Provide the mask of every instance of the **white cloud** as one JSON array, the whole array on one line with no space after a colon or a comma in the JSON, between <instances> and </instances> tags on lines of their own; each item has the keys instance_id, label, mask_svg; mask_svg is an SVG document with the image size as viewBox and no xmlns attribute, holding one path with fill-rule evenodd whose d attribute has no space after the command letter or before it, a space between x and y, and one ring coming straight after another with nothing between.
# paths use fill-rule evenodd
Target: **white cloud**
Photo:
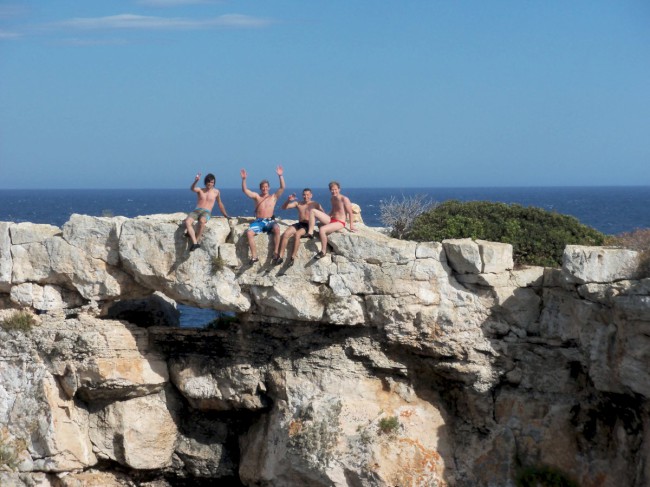
<instances>
[{"instance_id":1,"label":"white cloud","mask_svg":"<svg viewBox=\"0 0 650 487\"><path fill-rule=\"evenodd\" d=\"M0 29L0 40L16 39L22 36L21 34L9 31L7 31Z\"/></svg>"},{"instance_id":2,"label":"white cloud","mask_svg":"<svg viewBox=\"0 0 650 487\"><path fill-rule=\"evenodd\" d=\"M5 4L0 6L0 19L4 18L8 18L21 16L26 14L28 10L24 6L16 4Z\"/></svg>"},{"instance_id":3,"label":"white cloud","mask_svg":"<svg viewBox=\"0 0 650 487\"><path fill-rule=\"evenodd\" d=\"M67 46L94 46L117 45L127 45L130 43L125 39L96 39L74 38L70 38L59 41L58 43Z\"/></svg>"},{"instance_id":4,"label":"white cloud","mask_svg":"<svg viewBox=\"0 0 650 487\"><path fill-rule=\"evenodd\" d=\"M173 18L127 14L121 14L112 16L89 18L75 18L60 22L55 25L86 30L115 29L166 30L224 28L258 28L272 24L273 20L237 14L228 14L204 20L181 18Z\"/></svg>"},{"instance_id":5,"label":"white cloud","mask_svg":"<svg viewBox=\"0 0 650 487\"><path fill-rule=\"evenodd\" d=\"M191 5L208 4L221 3L217 0L138 0L137 4L145 6L156 7L167 7L184 6Z\"/></svg>"}]
</instances>

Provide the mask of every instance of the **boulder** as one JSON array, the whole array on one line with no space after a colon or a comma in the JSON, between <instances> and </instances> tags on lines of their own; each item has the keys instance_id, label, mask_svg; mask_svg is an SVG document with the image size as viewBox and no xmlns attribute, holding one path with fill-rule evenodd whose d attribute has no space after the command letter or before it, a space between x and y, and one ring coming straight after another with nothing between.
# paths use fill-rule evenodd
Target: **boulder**
<instances>
[{"instance_id":1,"label":"boulder","mask_svg":"<svg viewBox=\"0 0 650 487\"><path fill-rule=\"evenodd\" d=\"M446 253L448 262L454 271L460 274L478 274L482 272L483 266L479 245L471 239L466 238L464 239L451 239L443 240L442 244Z\"/></svg>"},{"instance_id":2,"label":"boulder","mask_svg":"<svg viewBox=\"0 0 650 487\"><path fill-rule=\"evenodd\" d=\"M194 408L203 411L213 410L222 411L241 409L257 410L266 407L268 402L263 392L265 388L263 381L262 371L246 364L237 364L231 365L216 360L206 361L204 357L195 355L171 359L170 364L170 371L171 379L181 393Z\"/></svg>"},{"instance_id":3,"label":"boulder","mask_svg":"<svg viewBox=\"0 0 650 487\"><path fill-rule=\"evenodd\" d=\"M68 222L63 225L63 239L71 245L82 250L91 257L95 259L99 259L110 265L114 266L119 264L119 240L121 224L128 219L124 217L96 217L76 214L72 214Z\"/></svg>"},{"instance_id":4,"label":"boulder","mask_svg":"<svg viewBox=\"0 0 650 487\"><path fill-rule=\"evenodd\" d=\"M511 244L504 243L490 242L482 240L476 240L476 244L479 246L479 250L482 262L482 273L498 273L507 271L513 269L514 265L513 258L513 248Z\"/></svg>"},{"instance_id":5,"label":"boulder","mask_svg":"<svg viewBox=\"0 0 650 487\"><path fill-rule=\"evenodd\" d=\"M172 411L175 407L170 402L163 391L159 393L110 403L90 416L90 435L98 457L115 461L130 468L143 470L160 469L170 466L177 441L178 431Z\"/></svg>"},{"instance_id":6,"label":"boulder","mask_svg":"<svg viewBox=\"0 0 650 487\"><path fill-rule=\"evenodd\" d=\"M11 287L12 278L11 274L13 265L11 253L11 241L9 231L9 229L12 224L7 222L0 222L0 292L8 292Z\"/></svg>"},{"instance_id":7,"label":"boulder","mask_svg":"<svg viewBox=\"0 0 650 487\"><path fill-rule=\"evenodd\" d=\"M569 277L573 281L581 284L590 282L603 283L627 279L635 279L637 272L639 253L636 251L625 249L598 247L589 247L573 245L567 245L563 255L563 270Z\"/></svg>"}]
</instances>

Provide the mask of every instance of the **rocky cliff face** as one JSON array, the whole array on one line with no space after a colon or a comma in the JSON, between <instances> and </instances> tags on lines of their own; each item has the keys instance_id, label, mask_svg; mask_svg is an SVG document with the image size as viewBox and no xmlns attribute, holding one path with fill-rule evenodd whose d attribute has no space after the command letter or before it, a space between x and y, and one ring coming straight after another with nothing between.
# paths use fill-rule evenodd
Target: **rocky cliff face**
<instances>
[{"instance_id":1,"label":"rocky cliff face","mask_svg":"<svg viewBox=\"0 0 650 487\"><path fill-rule=\"evenodd\" d=\"M358 233L341 232L331 236L332 253L322 260L312 258L318 247L305 239L294 267L270 265L268 237L259 235L260 264L247 265L246 221L210 220L201 249L190 253L180 224L181 214L133 218L99 218L75 215L61 229L48 225L0 223L0 321L25 308L34 312L37 324L28 332L0 328L0 485L86 486L152 485L348 486L514 486L517 475L561 475L583 486L644 486L650 484L650 432L648 410L650 391L650 279L636 279L634 251L567 246L563 269L513 268L511 247L505 244L466 240L425 243L398 241L362 227ZM237 322L226 321L211 329L179 329L174 302L236 313Z\"/></svg>"}]
</instances>

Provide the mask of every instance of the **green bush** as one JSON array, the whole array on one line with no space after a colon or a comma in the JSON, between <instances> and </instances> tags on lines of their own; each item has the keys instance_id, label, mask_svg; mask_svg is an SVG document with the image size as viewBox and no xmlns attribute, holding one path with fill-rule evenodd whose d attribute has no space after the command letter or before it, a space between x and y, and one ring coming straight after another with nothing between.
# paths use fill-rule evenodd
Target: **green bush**
<instances>
[{"instance_id":1,"label":"green bush","mask_svg":"<svg viewBox=\"0 0 650 487\"><path fill-rule=\"evenodd\" d=\"M1 327L6 330L17 330L25 332L30 331L36 322L32 314L28 312L24 311L20 311L15 313L9 317L0 322Z\"/></svg>"},{"instance_id":2,"label":"green bush","mask_svg":"<svg viewBox=\"0 0 650 487\"><path fill-rule=\"evenodd\" d=\"M480 201L466 202L450 200L419 216L416 220L411 231L406 234L407 239L419 241L440 241L453 238L471 238L512 244L515 263L521 265L561 266L563 252L566 244L591 245L602 245L605 239L605 235L581 223L574 217L544 210L536 207L525 207L520 205Z\"/></svg>"},{"instance_id":3,"label":"green bush","mask_svg":"<svg viewBox=\"0 0 650 487\"><path fill-rule=\"evenodd\" d=\"M391 416L389 417L381 418L378 424L380 431L385 434L391 434L396 432L400 425L398 418L395 416Z\"/></svg>"}]
</instances>

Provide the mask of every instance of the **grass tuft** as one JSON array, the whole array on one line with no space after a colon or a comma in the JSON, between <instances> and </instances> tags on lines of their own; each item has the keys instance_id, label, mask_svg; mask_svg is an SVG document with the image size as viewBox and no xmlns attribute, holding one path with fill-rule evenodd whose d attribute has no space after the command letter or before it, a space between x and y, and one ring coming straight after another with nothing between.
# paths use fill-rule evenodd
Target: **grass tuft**
<instances>
[{"instance_id":1,"label":"grass tuft","mask_svg":"<svg viewBox=\"0 0 650 487\"><path fill-rule=\"evenodd\" d=\"M391 416L389 417L385 417L380 419L378 423L379 428L381 433L386 434L392 434L396 433L399 428L400 424L399 419L395 416Z\"/></svg>"},{"instance_id":2,"label":"grass tuft","mask_svg":"<svg viewBox=\"0 0 650 487\"><path fill-rule=\"evenodd\" d=\"M3 329L8 331L12 330L16 330L24 332L28 332L36 325L36 321L31 313L24 311L19 311L1 321L0 325Z\"/></svg>"}]
</instances>

